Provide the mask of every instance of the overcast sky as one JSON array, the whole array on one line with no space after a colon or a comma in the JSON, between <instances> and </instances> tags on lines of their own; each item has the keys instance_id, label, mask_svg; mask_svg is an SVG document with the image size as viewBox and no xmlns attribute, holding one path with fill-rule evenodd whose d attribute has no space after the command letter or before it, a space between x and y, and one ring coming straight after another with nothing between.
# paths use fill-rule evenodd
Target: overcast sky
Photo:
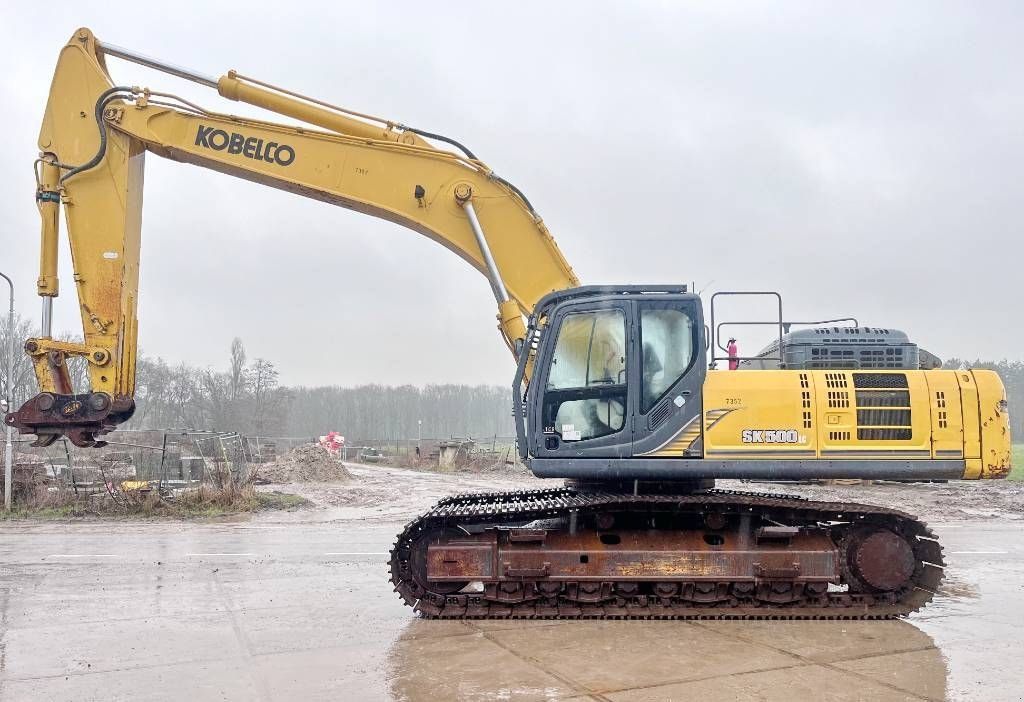
<instances>
[{"instance_id":1,"label":"overcast sky","mask_svg":"<svg viewBox=\"0 0 1024 702\"><path fill-rule=\"evenodd\" d=\"M1021 220L1024 203L1024 41L1024 5L1017 3L609 3L590 2L241 4L235 9L182 0L170 6L83 2L5 3L0 18L6 32L0 124L6 143L0 154L0 269L16 280L19 311L37 317L38 218L30 166L53 67L60 49L78 26L89 26L101 39L217 76L231 68L336 103L455 137L528 194L584 283L691 282L704 289L777 289L790 320L855 315L865 324L895 326L941 357L1024 358ZM513 365L494 327L494 302L484 277L442 247L394 224L150 155L147 159L139 317L143 353L213 367L225 367L232 336L242 337L250 354L275 361L286 384L509 383ZM174 90L212 109L269 117L204 88L111 59L116 82ZM65 245L56 328L77 330L78 320ZM741 336L741 352L760 344Z\"/></svg>"}]
</instances>

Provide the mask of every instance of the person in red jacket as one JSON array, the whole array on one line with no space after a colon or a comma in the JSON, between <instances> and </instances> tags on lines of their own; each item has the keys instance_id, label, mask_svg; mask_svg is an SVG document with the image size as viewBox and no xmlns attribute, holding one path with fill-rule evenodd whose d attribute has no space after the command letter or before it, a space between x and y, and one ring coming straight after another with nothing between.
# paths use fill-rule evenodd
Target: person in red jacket
<instances>
[{"instance_id":1,"label":"person in red jacket","mask_svg":"<svg viewBox=\"0 0 1024 702\"><path fill-rule=\"evenodd\" d=\"M728 366L729 370L737 370L739 365L738 350L735 337L730 337L728 341L727 349L729 360L729 364Z\"/></svg>"}]
</instances>

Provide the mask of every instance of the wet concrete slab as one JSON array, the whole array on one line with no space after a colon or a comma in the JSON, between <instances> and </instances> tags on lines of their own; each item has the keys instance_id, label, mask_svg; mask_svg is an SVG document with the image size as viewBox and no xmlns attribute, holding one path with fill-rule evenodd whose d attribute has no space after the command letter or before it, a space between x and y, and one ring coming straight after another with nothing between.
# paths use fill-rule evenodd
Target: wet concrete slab
<instances>
[{"instance_id":1,"label":"wet concrete slab","mask_svg":"<svg viewBox=\"0 0 1024 702\"><path fill-rule=\"evenodd\" d=\"M868 679L899 691L903 691L924 699L940 700L946 696L947 689L945 656L935 646L906 652L867 656L834 662L832 668L854 673L861 679ZM998 685L988 689L996 696ZM964 694L950 695L960 698L970 697ZM1012 687L1005 692L1013 694Z\"/></svg>"},{"instance_id":2,"label":"wet concrete slab","mask_svg":"<svg viewBox=\"0 0 1024 702\"><path fill-rule=\"evenodd\" d=\"M793 621L748 621L739 626L734 621L705 621L698 624L702 628L774 650L785 651L806 661L825 663L852 659L869 652L873 655L880 656L934 647L931 637L919 629L900 621L856 621L830 622L809 626L807 622Z\"/></svg>"},{"instance_id":3,"label":"wet concrete slab","mask_svg":"<svg viewBox=\"0 0 1024 702\"><path fill-rule=\"evenodd\" d=\"M806 665L724 677L718 677L691 682L648 688L638 688L607 695L607 699L617 702L662 702L673 700L758 700L766 702L791 702L795 700L812 700L824 702L852 700L869 700L883 702L891 702L921 699L903 691L887 687L832 669L814 665Z\"/></svg>"},{"instance_id":4,"label":"wet concrete slab","mask_svg":"<svg viewBox=\"0 0 1024 702\"><path fill-rule=\"evenodd\" d=\"M644 685L652 687L683 680L718 677L774 668L790 667L800 661L783 651L753 644L746 645L746 655L736 656L736 639L687 622L666 621L638 622L606 621L573 621L550 627L493 631L488 637L510 652L579 685L588 692L597 693L628 689L642 680Z\"/></svg>"},{"instance_id":5,"label":"wet concrete slab","mask_svg":"<svg viewBox=\"0 0 1024 702\"><path fill-rule=\"evenodd\" d=\"M947 585L932 606L903 622L570 622L548 621L435 622L417 619L401 604L387 582L386 552L403 521L391 515L379 517L356 511L359 519L308 511L241 522L190 524L111 522L79 524L5 524L0 527L0 696L5 700L408 700L783 700L1015 700L1023 697L1024 667L1014 665L1024 641L1024 524L1011 521L960 521L936 525L949 561Z\"/></svg>"}]
</instances>

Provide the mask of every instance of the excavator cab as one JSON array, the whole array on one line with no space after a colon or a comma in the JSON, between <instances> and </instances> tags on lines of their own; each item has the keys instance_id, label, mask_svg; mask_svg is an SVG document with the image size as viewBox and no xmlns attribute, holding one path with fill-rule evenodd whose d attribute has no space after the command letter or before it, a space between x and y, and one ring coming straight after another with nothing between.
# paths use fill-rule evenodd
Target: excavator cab
<instances>
[{"instance_id":1,"label":"excavator cab","mask_svg":"<svg viewBox=\"0 0 1024 702\"><path fill-rule=\"evenodd\" d=\"M594 468L607 464L607 478L631 477L621 460L656 449L701 415L701 389L707 369L700 298L682 286L584 287L553 293L542 299L530 319L528 338L533 341L520 352L517 391L530 361L534 371L524 406L517 407L517 425L523 458L560 461L598 461Z\"/></svg>"}]
</instances>

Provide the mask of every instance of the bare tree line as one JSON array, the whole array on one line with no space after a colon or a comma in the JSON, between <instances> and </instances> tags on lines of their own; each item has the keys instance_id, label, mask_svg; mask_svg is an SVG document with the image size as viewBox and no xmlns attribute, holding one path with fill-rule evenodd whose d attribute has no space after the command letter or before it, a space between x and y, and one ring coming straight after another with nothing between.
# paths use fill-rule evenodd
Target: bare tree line
<instances>
[{"instance_id":1,"label":"bare tree line","mask_svg":"<svg viewBox=\"0 0 1024 702\"><path fill-rule=\"evenodd\" d=\"M249 361L241 338L233 341L223 370L200 368L185 363L171 364L161 358L139 356L136 371L136 412L124 429L163 428L236 431L251 435L276 436L314 436L335 430L353 438L386 440L416 437L421 432L424 437L512 435L511 389L493 386L438 385L393 387L371 384L358 387L281 387L276 366L262 357ZM39 333L27 318L15 317L15 361L12 387L15 408L37 392L32 365L22 348L24 340ZM0 337L0 393L7 391L8 325L1 324ZM70 368L75 389L85 393L90 385L83 359L71 359Z\"/></svg>"},{"instance_id":2,"label":"bare tree line","mask_svg":"<svg viewBox=\"0 0 1024 702\"><path fill-rule=\"evenodd\" d=\"M249 363L241 340L236 338L232 344L227 371L204 369L181 363L172 366L162 359L140 356L137 362L136 383L136 413L124 427L129 429L150 428L218 429L265 435L285 432L291 391L279 386L279 374L272 362L259 358ZM14 327L15 345L14 370L9 380L6 373L9 349L7 324L0 324L0 395L4 395L10 382L14 408L19 406L38 391L31 362L23 349L23 341L39 333L29 319L16 315ZM89 382L86 361L80 358L68 358L68 365L74 387L79 392L88 392ZM62 339L71 339L71 335L61 335Z\"/></svg>"},{"instance_id":3,"label":"bare tree line","mask_svg":"<svg viewBox=\"0 0 1024 702\"><path fill-rule=\"evenodd\" d=\"M248 363L242 340L234 339L225 370L201 369L185 364L171 366L161 359L140 358L137 366L136 413L125 428L173 427L237 431L256 436L314 436L334 430L353 438L383 440L416 437L421 430L424 437L511 435L511 390L492 386L430 385L425 387L369 385L351 388L333 387L281 387L275 364L260 357Z\"/></svg>"},{"instance_id":4,"label":"bare tree line","mask_svg":"<svg viewBox=\"0 0 1024 702\"><path fill-rule=\"evenodd\" d=\"M289 415L289 430L291 434L313 433L321 434L335 429L350 438L391 440L417 437L422 430L422 437L438 438L461 437L509 436L513 434L511 387L458 385L390 386L372 384L355 387L293 388L292 406Z\"/></svg>"},{"instance_id":5,"label":"bare tree line","mask_svg":"<svg viewBox=\"0 0 1024 702\"><path fill-rule=\"evenodd\" d=\"M162 359L142 356L137 360L136 413L124 428L170 428L228 430L263 436L312 436L336 430L349 436L367 439L415 438L421 430L424 437L511 435L511 390L494 386L430 385L425 387L369 385L351 388L334 387L282 388L275 364L261 357L249 362L241 339L233 340L225 370L198 368L185 363L171 364ZM28 319L15 319L15 365L12 377L15 408L37 392L31 363L21 348L23 340L37 333ZM7 391L7 329L5 324L0 332L0 389ZM71 367L75 387L84 393L89 385L84 363L73 363Z\"/></svg>"},{"instance_id":6,"label":"bare tree line","mask_svg":"<svg viewBox=\"0 0 1024 702\"><path fill-rule=\"evenodd\" d=\"M279 435L285 428L291 392L278 383L278 372L272 363L260 357L247 365L241 342L236 339L232 349L231 365L227 371L201 369L182 363L172 366L159 358L140 357L137 364L136 385L136 413L124 428L178 428L194 430L229 430L255 435Z\"/></svg>"}]
</instances>

